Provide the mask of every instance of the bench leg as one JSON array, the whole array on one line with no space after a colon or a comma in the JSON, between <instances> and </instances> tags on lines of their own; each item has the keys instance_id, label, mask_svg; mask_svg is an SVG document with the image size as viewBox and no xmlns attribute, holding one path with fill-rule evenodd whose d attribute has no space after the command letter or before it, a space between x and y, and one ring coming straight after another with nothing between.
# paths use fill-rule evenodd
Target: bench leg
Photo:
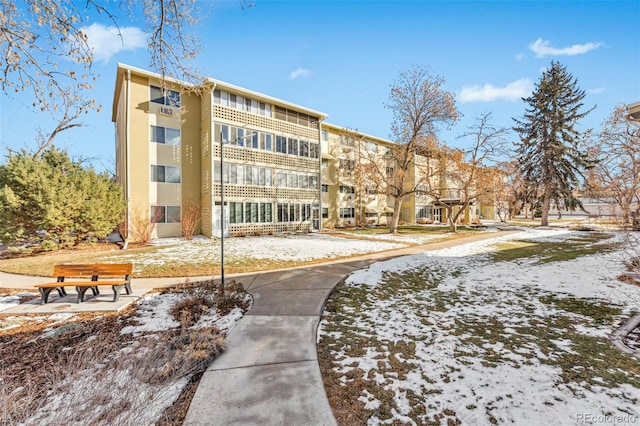
<instances>
[{"instance_id":1,"label":"bench leg","mask_svg":"<svg viewBox=\"0 0 640 426\"><path fill-rule=\"evenodd\" d=\"M41 288L43 287L39 288L39 291L41 295L41 302L42 304L46 304L48 301L49 294L56 288ZM60 292L59 288L58 287L58 292Z\"/></svg>"},{"instance_id":2,"label":"bench leg","mask_svg":"<svg viewBox=\"0 0 640 426\"><path fill-rule=\"evenodd\" d=\"M63 297L67 295L66 291L64 287L58 287L56 288L60 297Z\"/></svg>"},{"instance_id":3,"label":"bench leg","mask_svg":"<svg viewBox=\"0 0 640 426\"><path fill-rule=\"evenodd\" d=\"M98 287L99 286L93 286L92 288L91 286L92 293L93 291L94 296L98 296L100 293Z\"/></svg>"},{"instance_id":4,"label":"bench leg","mask_svg":"<svg viewBox=\"0 0 640 426\"><path fill-rule=\"evenodd\" d=\"M76 303L82 303L84 300L84 296L86 292L90 287L86 287L82 286L84 287L76 287L76 290L78 294L77 301Z\"/></svg>"},{"instance_id":5,"label":"bench leg","mask_svg":"<svg viewBox=\"0 0 640 426\"><path fill-rule=\"evenodd\" d=\"M126 289L127 284L123 284L121 285L116 285L112 286L113 291L114 293L114 297L113 302L114 302L118 301L120 293L124 287ZM131 294L128 290L127 293L127 294Z\"/></svg>"},{"instance_id":6,"label":"bench leg","mask_svg":"<svg viewBox=\"0 0 640 426\"><path fill-rule=\"evenodd\" d=\"M127 294L130 295L132 294L131 285L130 287L130 282L129 282L125 284L125 289Z\"/></svg>"}]
</instances>

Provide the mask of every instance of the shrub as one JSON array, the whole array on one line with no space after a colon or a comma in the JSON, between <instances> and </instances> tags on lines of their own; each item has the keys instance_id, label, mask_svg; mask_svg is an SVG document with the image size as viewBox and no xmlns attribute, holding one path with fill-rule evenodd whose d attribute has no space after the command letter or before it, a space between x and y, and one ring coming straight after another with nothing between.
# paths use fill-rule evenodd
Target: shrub
<instances>
[{"instance_id":1,"label":"shrub","mask_svg":"<svg viewBox=\"0 0 640 426\"><path fill-rule=\"evenodd\" d=\"M82 161L72 161L67 153L53 147L43 153L41 157L35 157L24 151L9 154L6 164L0 166L0 239L4 242L30 241L39 243L47 241L45 247L49 249L61 246L75 245L88 237L104 238L121 222L125 206L120 186L106 173L96 173L92 167L85 168Z\"/></svg>"}]
</instances>

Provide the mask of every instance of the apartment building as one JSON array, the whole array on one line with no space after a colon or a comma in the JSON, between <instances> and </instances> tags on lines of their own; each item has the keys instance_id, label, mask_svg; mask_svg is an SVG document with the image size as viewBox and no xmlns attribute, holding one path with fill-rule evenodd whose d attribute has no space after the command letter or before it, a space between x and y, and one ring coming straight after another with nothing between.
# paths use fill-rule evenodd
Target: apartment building
<instances>
[{"instance_id":1,"label":"apartment building","mask_svg":"<svg viewBox=\"0 0 640 426\"><path fill-rule=\"evenodd\" d=\"M153 237L182 236L181 220L185 210L194 205L200 210L201 221L195 232L210 236L220 235L221 227L230 235L266 234L291 230L308 231L320 229L320 124L327 114L213 79L208 79L204 86L196 88L170 79L163 89L159 75L123 64L118 64L112 115L116 131L116 173L127 200L127 225L132 229L147 218L156 223ZM223 188L225 222L222 227L221 194Z\"/></svg>"},{"instance_id":2,"label":"apartment building","mask_svg":"<svg viewBox=\"0 0 640 426\"><path fill-rule=\"evenodd\" d=\"M219 236L221 232L232 236L269 234L286 231L308 232L318 229L360 225L384 225L391 216L393 201L379 185L374 185L362 164L373 162L386 163L385 155L394 142L324 122L327 114L211 78L197 88L175 80L167 80L163 88L159 74L122 64L118 64L112 114L116 135L116 176L124 191L127 202L126 232L154 223L152 238L180 236L189 212L198 211L199 225L194 231L210 237ZM408 223L447 221L442 206L433 205L435 200L419 192L403 200L401 220ZM413 167L414 180L420 167ZM388 166L385 174L395 173Z\"/></svg>"}]
</instances>

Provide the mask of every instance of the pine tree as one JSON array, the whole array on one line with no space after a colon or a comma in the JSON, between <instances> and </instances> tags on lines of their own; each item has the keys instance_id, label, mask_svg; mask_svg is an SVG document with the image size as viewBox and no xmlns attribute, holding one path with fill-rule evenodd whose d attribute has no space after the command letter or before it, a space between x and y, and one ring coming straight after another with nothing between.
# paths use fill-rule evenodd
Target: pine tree
<instances>
[{"instance_id":1,"label":"pine tree","mask_svg":"<svg viewBox=\"0 0 640 426\"><path fill-rule=\"evenodd\" d=\"M593 163L582 148L582 133L574 128L578 121L586 116L592 109L581 112L583 105L582 101L587 94L578 87L577 80L559 62L552 62L551 67L544 72L532 95L522 99L528 106L522 119L513 118L517 124L513 129L520 134L520 141L517 145L517 160L528 188L538 188L533 202L541 208L541 226L547 226L549 210L552 204L572 210L583 207L574 194L574 190L578 187L584 171L592 167Z\"/></svg>"},{"instance_id":2,"label":"pine tree","mask_svg":"<svg viewBox=\"0 0 640 426\"><path fill-rule=\"evenodd\" d=\"M8 155L6 164L0 166L0 241L9 243L30 241L41 243L43 248L52 248L77 244L87 237L102 238L109 234L121 221L124 210L122 191L107 173L96 173L91 167L85 168L81 161L72 161L66 152L51 147L43 153L42 157L33 156L25 150Z\"/></svg>"}]
</instances>

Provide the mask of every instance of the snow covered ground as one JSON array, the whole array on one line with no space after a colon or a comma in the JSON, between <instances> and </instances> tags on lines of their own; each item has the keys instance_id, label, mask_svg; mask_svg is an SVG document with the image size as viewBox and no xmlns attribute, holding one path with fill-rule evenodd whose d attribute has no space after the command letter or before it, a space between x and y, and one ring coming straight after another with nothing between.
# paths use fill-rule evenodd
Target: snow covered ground
<instances>
[{"instance_id":1,"label":"snow covered ground","mask_svg":"<svg viewBox=\"0 0 640 426\"><path fill-rule=\"evenodd\" d=\"M370 241L344 238L322 234L309 234L293 235L225 238L225 257L229 263L244 259L259 259L305 261L320 259L328 259L406 247L407 243L400 239L396 242L390 241ZM185 241L181 239L163 239L156 242L158 249L147 253L125 254L110 257L109 262L135 262L137 271L148 265L161 264L173 259L187 259L192 263L205 263L220 257L220 245L218 240L201 237L197 237L190 241Z\"/></svg>"},{"instance_id":2,"label":"snow covered ground","mask_svg":"<svg viewBox=\"0 0 640 426\"><path fill-rule=\"evenodd\" d=\"M352 274L330 303L319 330L319 341L329 349L338 381L346 386L365 383L359 398L368 414L368 424L421 424L429 421L444 424L451 420L473 425L510 423L524 425L589 423L588 420L621 424L640 423L640 360L617 352L605 339L631 311L640 309L640 287L620 282L615 278L625 270L619 251L606 252L555 262L541 262L536 256L496 262L492 256L497 244L518 246L524 240L561 243L585 235L564 230L529 230L496 239L380 262Z\"/></svg>"},{"instance_id":3,"label":"snow covered ground","mask_svg":"<svg viewBox=\"0 0 640 426\"><path fill-rule=\"evenodd\" d=\"M93 424L98 425L125 424L148 425L156 424L167 408L174 403L200 365L209 357L215 358L223 337L243 316L242 308L236 306L226 315L219 315L214 308L207 310L194 325L181 332L182 324L171 314L171 309L182 300L191 297L188 292L148 293L136 303L134 317L126 319L130 323L114 333L107 331L99 336L82 337L70 347L64 347L50 365L43 366L39 371L52 370L47 374L46 385L49 390L44 398L39 398L37 408L23 424ZM25 345L39 344L38 348L45 347L62 334L80 326L74 323L76 315L59 313L34 317L8 316L0 318L0 332L38 321L47 325ZM7 412L3 410L14 406L9 401L16 399L33 399L28 386L15 382L16 386L7 385L0 375L0 385L8 387L0 393L0 398L8 407L0 407L0 419ZM19 296L0 295L0 307L17 303ZM35 346L13 347L14 351L33 351ZM247 293L243 299L245 303L251 304L251 298ZM37 368L30 364L30 370Z\"/></svg>"}]
</instances>

